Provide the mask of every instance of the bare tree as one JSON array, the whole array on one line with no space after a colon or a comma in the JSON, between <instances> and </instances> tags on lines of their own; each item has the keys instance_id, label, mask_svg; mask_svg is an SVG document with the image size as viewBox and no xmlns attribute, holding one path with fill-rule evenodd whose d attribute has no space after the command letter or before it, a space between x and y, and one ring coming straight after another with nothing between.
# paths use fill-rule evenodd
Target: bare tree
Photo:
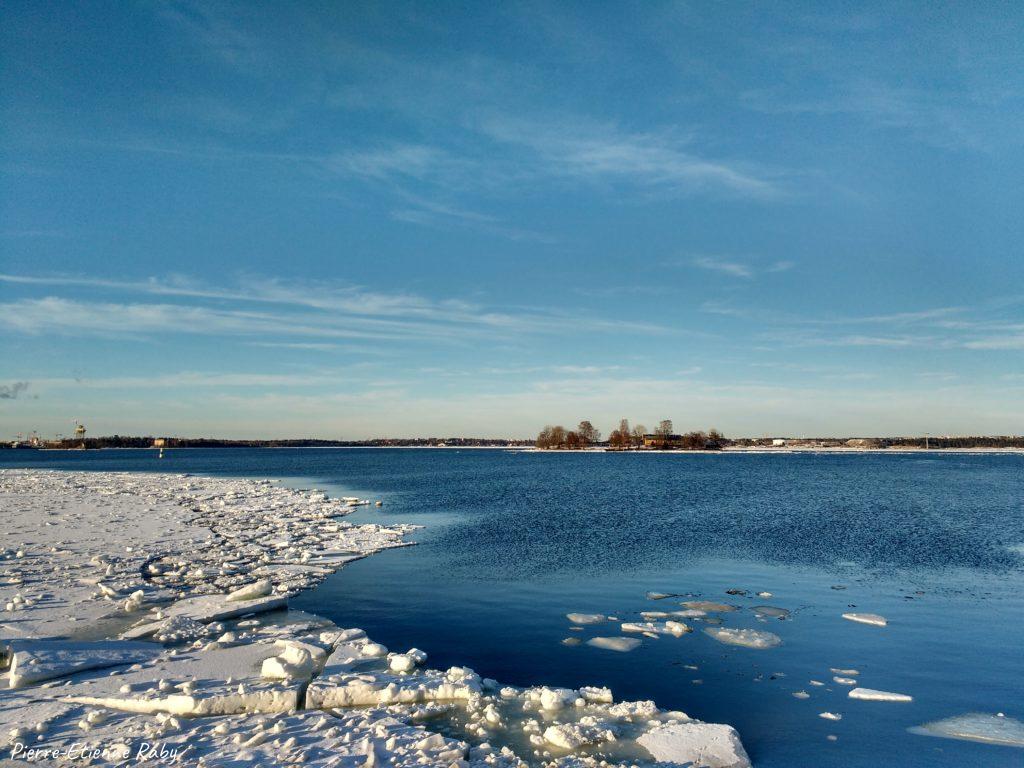
<instances>
[{"instance_id":1,"label":"bare tree","mask_svg":"<svg viewBox=\"0 0 1024 768\"><path fill-rule=\"evenodd\" d=\"M565 446L567 432L563 426L557 425L551 429L551 435L552 447L559 448Z\"/></svg>"},{"instance_id":2,"label":"bare tree","mask_svg":"<svg viewBox=\"0 0 1024 768\"><path fill-rule=\"evenodd\" d=\"M590 421L586 420L580 422L577 428L577 432L584 444L590 444L599 442L601 437L600 432L594 427Z\"/></svg>"},{"instance_id":3,"label":"bare tree","mask_svg":"<svg viewBox=\"0 0 1024 768\"><path fill-rule=\"evenodd\" d=\"M543 428L538 435L535 442L535 447L545 449L551 447L551 437L552 427L549 425Z\"/></svg>"},{"instance_id":4,"label":"bare tree","mask_svg":"<svg viewBox=\"0 0 1024 768\"><path fill-rule=\"evenodd\" d=\"M631 435L631 442L634 447L639 447L643 445L643 440L646 433L646 429L642 424L638 424L633 429Z\"/></svg>"},{"instance_id":5,"label":"bare tree","mask_svg":"<svg viewBox=\"0 0 1024 768\"><path fill-rule=\"evenodd\" d=\"M667 419L661 421L655 431L655 434L662 438L666 438L673 433L673 424L671 420Z\"/></svg>"}]
</instances>

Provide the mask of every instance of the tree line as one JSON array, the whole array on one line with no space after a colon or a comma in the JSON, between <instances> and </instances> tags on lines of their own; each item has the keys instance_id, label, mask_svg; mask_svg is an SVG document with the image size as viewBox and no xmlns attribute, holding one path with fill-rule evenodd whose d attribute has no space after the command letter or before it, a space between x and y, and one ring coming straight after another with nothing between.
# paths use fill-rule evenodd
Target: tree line
<instances>
[{"instance_id":1,"label":"tree line","mask_svg":"<svg viewBox=\"0 0 1024 768\"><path fill-rule=\"evenodd\" d=\"M628 419L621 419L617 427L610 432L606 442L608 449L621 450L641 449L645 447L665 449L669 448L688 450L718 450L726 446L727 440L718 430L712 429L707 432L693 431L679 435L675 434L672 420L661 420L653 432L649 433L644 425L638 424L631 428ZM555 426L547 425L540 432L535 441L535 447L546 449L580 449L595 445L601 445L601 434L588 419L580 422L575 430L570 430L560 425ZM650 436L645 445L645 438Z\"/></svg>"}]
</instances>

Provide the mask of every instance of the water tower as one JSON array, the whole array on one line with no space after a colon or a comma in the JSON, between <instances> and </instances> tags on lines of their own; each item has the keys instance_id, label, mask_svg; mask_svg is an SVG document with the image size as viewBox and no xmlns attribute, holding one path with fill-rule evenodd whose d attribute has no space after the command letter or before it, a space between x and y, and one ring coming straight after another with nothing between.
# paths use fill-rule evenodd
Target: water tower
<instances>
[{"instance_id":1,"label":"water tower","mask_svg":"<svg viewBox=\"0 0 1024 768\"><path fill-rule=\"evenodd\" d=\"M85 448L84 437L85 439L86 429L84 425L76 421L75 425L74 435L76 440L82 440L80 448Z\"/></svg>"}]
</instances>

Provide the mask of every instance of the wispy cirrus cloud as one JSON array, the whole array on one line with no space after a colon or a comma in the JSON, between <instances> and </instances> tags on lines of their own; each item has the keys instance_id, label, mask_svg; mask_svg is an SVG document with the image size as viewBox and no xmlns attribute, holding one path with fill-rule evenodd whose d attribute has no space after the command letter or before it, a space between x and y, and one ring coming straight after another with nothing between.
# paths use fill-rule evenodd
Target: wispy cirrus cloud
<instances>
[{"instance_id":1,"label":"wispy cirrus cloud","mask_svg":"<svg viewBox=\"0 0 1024 768\"><path fill-rule=\"evenodd\" d=\"M676 330L658 324L565 311L548 311L521 307L500 309L455 299L432 299L408 293L382 293L351 285L310 284L252 277L233 287L207 286L182 278L127 281L83 277L0 275L0 281L34 286L87 288L130 295L130 300L98 301L49 296L0 303L0 326L10 332L37 334L132 336L174 333L218 335L305 337L313 344L342 339L405 342L467 343L484 339L511 338L523 333L552 334L583 332L649 334L673 334ZM151 302L138 299L147 296L187 299L192 303Z\"/></svg>"},{"instance_id":2,"label":"wispy cirrus cloud","mask_svg":"<svg viewBox=\"0 0 1024 768\"><path fill-rule=\"evenodd\" d=\"M537 163L536 171L543 174L590 183L613 183L678 192L693 192L701 190L721 191L759 198L771 198L782 194L782 189L777 182L741 163L710 159L694 149L692 137L681 138L667 131L631 132L579 118L549 123L506 117L482 120L474 127L497 143L529 150Z\"/></svg>"},{"instance_id":3,"label":"wispy cirrus cloud","mask_svg":"<svg viewBox=\"0 0 1024 768\"><path fill-rule=\"evenodd\" d=\"M667 260L666 265L675 267L690 266L740 279L751 280L759 275L784 272L792 269L796 266L795 262L787 260L778 260L762 266L750 260L741 260L736 258L716 255L700 255L692 257L679 257Z\"/></svg>"}]
</instances>

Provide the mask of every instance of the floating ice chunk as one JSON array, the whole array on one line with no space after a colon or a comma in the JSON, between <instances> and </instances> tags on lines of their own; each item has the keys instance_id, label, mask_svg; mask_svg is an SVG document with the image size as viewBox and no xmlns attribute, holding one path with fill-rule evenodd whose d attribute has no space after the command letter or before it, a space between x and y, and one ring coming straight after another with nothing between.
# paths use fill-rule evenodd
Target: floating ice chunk
<instances>
[{"instance_id":1,"label":"floating ice chunk","mask_svg":"<svg viewBox=\"0 0 1024 768\"><path fill-rule=\"evenodd\" d=\"M621 637L595 637L587 640L587 644L593 647L621 652L628 652L634 650L641 645L641 640L635 638Z\"/></svg>"},{"instance_id":2,"label":"floating ice chunk","mask_svg":"<svg viewBox=\"0 0 1024 768\"><path fill-rule=\"evenodd\" d=\"M838 721L842 719L842 715L838 713L828 712L822 712L818 714L820 718L826 719L834 721Z\"/></svg>"},{"instance_id":3,"label":"floating ice chunk","mask_svg":"<svg viewBox=\"0 0 1024 768\"><path fill-rule=\"evenodd\" d=\"M562 644L571 647L580 645L583 642L577 637L566 637L561 642Z\"/></svg>"},{"instance_id":4,"label":"floating ice chunk","mask_svg":"<svg viewBox=\"0 0 1024 768\"><path fill-rule=\"evenodd\" d=\"M1015 747L1024 747L1024 722L1002 714L974 713L968 713L909 728L909 732L920 735L966 740L984 743Z\"/></svg>"},{"instance_id":5,"label":"floating ice chunk","mask_svg":"<svg viewBox=\"0 0 1024 768\"><path fill-rule=\"evenodd\" d=\"M859 670L851 668L830 668L830 670L833 674L851 677L859 675Z\"/></svg>"},{"instance_id":6,"label":"floating ice chunk","mask_svg":"<svg viewBox=\"0 0 1024 768\"><path fill-rule=\"evenodd\" d=\"M680 604L686 608L702 611L705 613L712 613L733 612L739 610L738 606L708 601L685 601Z\"/></svg>"},{"instance_id":7,"label":"floating ice chunk","mask_svg":"<svg viewBox=\"0 0 1024 768\"><path fill-rule=\"evenodd\" d=\"M887 626L887 620L880 615L868 613L843 613L842 618L855 622L877 626Z\"/></svg>"},{"instance_id":8,"label":"floating ice chunk","mask_svg":"<svg viewBox=\"0 0 1024 768\"><path fill-rule=\"evenodd\" d=\"M748 629L742 629L719 627L706 627L703 632L721 643L757 649L766 649L775 647L782 644L781 638L774 633Z\"/></svg>"},{"instance_id":9,"label":"floating ice chunk","mask_svg":"<svg viewBox=\"0 0 1024 768\"><path fill-rule=\"evenodd\" d=\"M771 606L755 606L752 610L759 616L778 619L782 620L787 619L790 615L790 611L783 608Z\"/></svg>"},{"instance_id":10,"label":"floating ice chunk","mask_svg":"<svg viewBox=\"0 0 1024 768\"><path fill-rule=\"evenodd\" d=\"M857 680L854 678L839 676L838 675L833 677L833 681L839 685L843 685L852 686L857 684Z\"/></svg>"},{"instance_id":11,"label":"floating ice chunk","mask_svg":"<svg viewBox=\"0 0 1024 768\"><path fill-rule=\"evenodd\" d=\"M806 699L810 698L810 694L805 691L802 690L798 691L792 692L792 696L798 699Z\"/></svg>"},{"instance_id":12,"label":"floating ice chunk","mask_svg":"<svg viewBox=\"0 0 1024 768\"><path fill-rule=\"evenodd\" d=\"M148 643L111 640L95 642L84 642L49 640L16 640L9 643L8 654L10 658L9 676L9 687L15 688L64 676L81 671L144 662L152 659L160 653L161 647Z\"/></svg>"},{"instance_id":13,"label":"floating ice chunk","mask_svg":"<svg viewBox=\"0 0 1024 768\"><path fill-rule=\"evenodd\" d=\"M899 702L909 702L913 701L913 697L909 695L858 687L849 691L848 696L854 699L872 701Z\"/></svg>"},{"instance_id":14,"label":"floating ice chunk","mask_svg":"<svg viewBox=\"0 0 1024 768\"><path fill-rule=\"evenodd\" d=\"M577 613L569 613L565 615L571 623L581 625L586 625L600 623L606 620L605 616L601 614Z\"/></svg>"},{"instance_id":15,"label":"floating ice chunk","mask_svg":"<svg viewBox=\"0 0 1024 768\"><path fill-rule=\"evenodd\" d=\"M646 593L646 598L650 600L660 600L676 596L676 595L669 593L655 592L651 591Z\"/></svg>"},{"instance_id":16,"label":"floating ice chunk","mask_svg":"<svg viewBox=\"0 0 1024 768\"><path fill-rule=\"evenodd\" d=\"M231 592L227 595L226 600L230 602L246 601L270 595L273 591L273 587L270 579L261 579Z\"/></svg>"},{"instance_id":17,"label":"floating ice chunk","mask_svg":"<svg viewBox=\"0 0 1024 768\"><path fill-rule=\"evenodd\" d=\"M663 626L668 633L678 636L680 636L686 633L692 632L692 629L687 625L681 622L673 621L666 621Z\"/></svg>"},{"instance_id":18,"label":"floating ice chunk","mask_svg":"<svg viewBox=\"0 0 1024 768\"><path fill-rule=\"evenodd\" d=\"M750 761L735 730L727 725L692 722L660 725L645 733L636 740L638 744L646 749L657 761L692 766L696 768L750 768Z\"/></svg>"}]
</instances>

